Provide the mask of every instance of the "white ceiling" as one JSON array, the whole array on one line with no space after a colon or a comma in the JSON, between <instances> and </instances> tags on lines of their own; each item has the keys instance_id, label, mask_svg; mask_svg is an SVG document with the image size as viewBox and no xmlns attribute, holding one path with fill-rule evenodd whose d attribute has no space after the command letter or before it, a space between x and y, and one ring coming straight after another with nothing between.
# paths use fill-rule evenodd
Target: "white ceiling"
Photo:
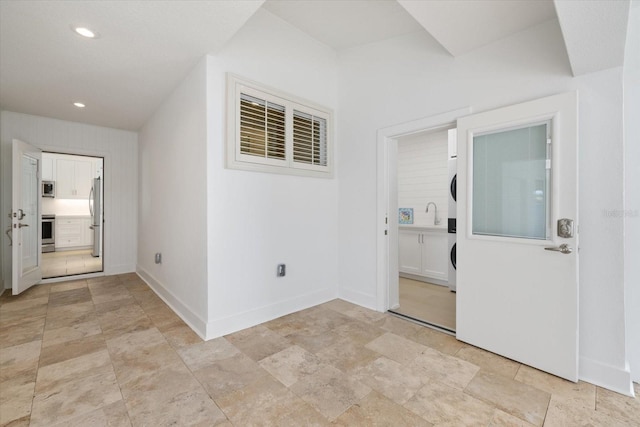
<instances>
[{"instance_id":1,"label":"white ceiling","mask_svg":"<svg viewBox=\"0 0 640 427\"><path fill-rule=\"evenodd\" d=\"M292 0L108 1L2 1L0 5L0 108L12 111L137 131L203 55L219 51L261 6L337 51L413 32L428 32L455 57L549 19L555 19L557 9L574 74L622 65L626 19L630 0L554 0L532 0ZM95 40L82 39L71 31L71 25L85 25L97 30L102 36ZM80 110L71 105L75 100L87 103L87 108Z\"/></svg>"},{"instance_id":2,"label":"white ceiling","mask_svg":"<svg viewBox=\"0 0 640 427\"><path fill-rule=\"evenodd\" d=\"M331 0L322 1L312 0L267 0L263 7L311 36L336 50L341 50L402 35L415 31L424 31L421 25L395 0L343 0L339 1Z\"/></svg>"},{"instance_id":3,"label":"white ceiling","mask_svg":"<svg viewBox=\"0 0 640 427\"><path fill-rule=\"evenodd\" d=\"M0 1L0 105L7 110L136 131L202 56L223 46L262 4L264 0L217 1ZM70 25L85 25L98 31L102 36L94 40L82 38L71 31ZM72 106L73 101L82 101L88 106L82 110Z\"/></svg>"},{"instance_id":4,"label":"white ceiling","mask_svg":"<svg viewBox=\"0 0 640 427\"><path fill-rule=\"evenodd\" d=\"M594 1L578 2L566 1L556 1L556 8L572 70L574 75L580 75L622 65L624 61L625 46L630 6L630 1Z\"/></svg>"},{"instance_id":5,"label":"white ceiling","mask_svg":"<svg viewBox=\"0 0 640 427\"><path fill-rule=\"evenodd\" d=\"M446 0L432 0L428 1L412 0L397 0L419 22L441 45L454 56L458 56L495 41L543 22L556 17L553 0L521 0L517 1L493 0L458 0L454 1Z\"/></svg>"}]
</instances>

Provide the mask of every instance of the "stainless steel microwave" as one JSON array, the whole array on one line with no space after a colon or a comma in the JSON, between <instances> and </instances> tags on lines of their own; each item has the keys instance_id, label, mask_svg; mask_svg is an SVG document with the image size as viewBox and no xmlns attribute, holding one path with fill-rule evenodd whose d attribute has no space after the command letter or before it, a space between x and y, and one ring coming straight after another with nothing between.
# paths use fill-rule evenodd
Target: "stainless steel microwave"
<instances>
[{"instance_id":1,"label":"stainless steel microwave","mask_svg":"<svg viewBox=\"0 0 640 427\"><path fill-rule=\"evenodd\" d=\"M55 181L44 181L43 179L42 184L42 197L49 197L54 198L55 196Z\"/></svg>"}]
</instances>

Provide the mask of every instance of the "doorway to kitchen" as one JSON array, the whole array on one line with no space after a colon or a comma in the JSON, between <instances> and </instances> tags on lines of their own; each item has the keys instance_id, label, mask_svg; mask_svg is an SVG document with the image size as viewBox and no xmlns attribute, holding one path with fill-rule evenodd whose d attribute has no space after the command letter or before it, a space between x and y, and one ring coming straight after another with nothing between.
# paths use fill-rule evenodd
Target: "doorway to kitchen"
<instances>
[{"instance_id":1,"label":"doorway to kitchen","mask_svg":"<svg viewBox=\"0 0 640 427\"><path fill-rule=\"evenodd\" d=\"M42 180L43 184L42 203L42 279L52 279L104 271L103 249L104 245L103 233L104 193L104 158L89 156L42 152Z\"/></svg>"}]
</instances>

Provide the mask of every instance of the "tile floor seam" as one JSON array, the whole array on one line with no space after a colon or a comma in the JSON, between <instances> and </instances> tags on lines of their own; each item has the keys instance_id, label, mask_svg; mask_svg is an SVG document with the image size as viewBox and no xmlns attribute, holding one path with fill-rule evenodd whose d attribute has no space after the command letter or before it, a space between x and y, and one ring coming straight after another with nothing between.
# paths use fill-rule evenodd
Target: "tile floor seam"
<instances>
[{"instance_id":1,"label":"tile floor seam","mask_svg":"<svg viewBox=\"0 0 640 427\"><path fill-rule=\"evenodd\" d=\"M113 360L113 357L108 345L107 344L107 340L103 340L105 341L105 348L109 356L110 364L115 376L118 387L122 400L123 404L125 407L127 418L131 426L133 426L129 410L127 406L127 402L125 401L124 396L122 389L122 384L121 384L117 374ZM94 312L95 310L95 303L94 305ZM102 331L102 327L100 326L100 327Z\"/></svg>"}]
</instances>

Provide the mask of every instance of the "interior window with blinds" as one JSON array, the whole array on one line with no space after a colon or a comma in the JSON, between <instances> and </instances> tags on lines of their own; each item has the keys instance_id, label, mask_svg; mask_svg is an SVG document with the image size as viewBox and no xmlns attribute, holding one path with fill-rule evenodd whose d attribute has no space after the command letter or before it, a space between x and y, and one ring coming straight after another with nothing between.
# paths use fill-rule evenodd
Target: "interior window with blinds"
<instances>
[{"instance_id":1,"label":"interior window with blinds","mask_svg":"<svg viewBox=\"0 0 640 427\"><path fill-rule=\"evenodd\" d=\"M327 142L326 133L326 120L309 114L294 110L293 117L293 158L295 162L299 162L316 165L327 166L326 144Z\"/></svg>"},{"instance_id":2,"label":"interior window with blinds","mask_svg":"<svg viewBox=\"0 0 640 427\"><path fill-rule=\"evenodd\" d=\"M240 149L242 153L254 156L285 160L285 107L277 104L268 102L245 94L241 94L240 121Z\"/></svg>"},{"instance_id":3,"label":"interior window with blinds","mask_svg":"<svg viewBox=\"0 0 640 427\"><path fill-rule=\"evenodd\" d=\"M226 164L229 168L263 172L331 178L332 174L332 111L326 108L276 90L263 88L253 82L249 82L232 75L228 75L227 120L227 149Z\"/></svg>"}]
</instances>

